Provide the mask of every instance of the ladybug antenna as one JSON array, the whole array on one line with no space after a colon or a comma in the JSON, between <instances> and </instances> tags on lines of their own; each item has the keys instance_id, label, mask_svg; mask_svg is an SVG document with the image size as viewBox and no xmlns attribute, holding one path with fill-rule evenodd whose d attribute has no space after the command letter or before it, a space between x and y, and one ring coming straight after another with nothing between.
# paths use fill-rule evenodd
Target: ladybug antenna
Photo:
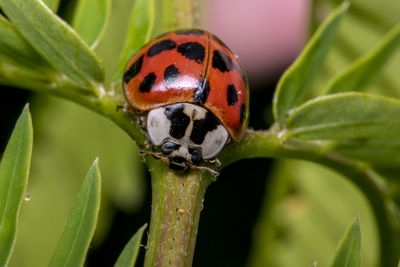
<instances>
[{"instance_id":1,"label":"ladybug antenna","mask_svg":"<svg viewBox=\"0 0 400 267\"><path fill-rule=\"evenodd\" d=\"M189 167L193 169L195 169L204 170L209 172L215 177L219 176L219 172L216 171L208 167L204 166L200 166L194 165L189 163Z\"/></svg>"}]
</instances>

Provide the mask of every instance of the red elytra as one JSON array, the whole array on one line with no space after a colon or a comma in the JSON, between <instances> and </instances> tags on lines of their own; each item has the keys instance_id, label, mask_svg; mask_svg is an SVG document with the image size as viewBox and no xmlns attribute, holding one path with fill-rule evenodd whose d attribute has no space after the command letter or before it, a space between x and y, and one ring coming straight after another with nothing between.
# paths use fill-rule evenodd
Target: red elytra
<instances>
[{"instance_id":1,"label":"red elytra","mask_svg":"<svg viewBox=\"0 0 400 267\"><path fill-rule=\"evenodd\" d=\"M180 30L167 33L152 40L130 59L125 70L123 80L123 92L128 103L136 110L144 112L163 106L176 103L193 103L204 107L212 112L221 122L235 141L240 140L243 136L248 124L249 91L246 75L237 58L230 49L211 33L201 30Z\"/></svg>"}]
</instances>

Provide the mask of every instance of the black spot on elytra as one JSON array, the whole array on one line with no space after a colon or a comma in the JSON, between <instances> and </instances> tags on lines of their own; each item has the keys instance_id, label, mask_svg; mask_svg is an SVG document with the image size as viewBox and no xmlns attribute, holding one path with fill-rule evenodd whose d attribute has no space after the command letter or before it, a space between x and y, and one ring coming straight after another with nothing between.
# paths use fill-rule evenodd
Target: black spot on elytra
<instances>
[{"instance_id":1,"label":"black spot on elytra","mask_svg":"<svg viewBox=\"0 0 400 267\"><path fill-rule=\"evenodd\" d=\"M171 121L171 125L169 135L177 139L181 139L184 135L187 128L190 122L190 118L183 112L184 110L184 105L180 103L179 104L175 104L171 105L165 107L165 114L170 121Z\"/></svg>"},{"instance_id":2,"label":"black spot on elytra","mask_svg":"<svg viewBox=\"0 0 400 267\"><path fill-rule=\"evenodd\" d=\"M191 161L195 164L197 164L201 162L202 160L202 156L200 150L195 148L190 148L189 146L188 152L192 155L191 157Z\"/></svg>"},{"instance_id":3,"label":"black spot on elytra","mask_svg":"<svg viewBox=\"0 0 400 267\"><path fill-rule=\"evenodd\" d=\"M164 51L169 50L176 48L176 43L173 41L169 39L165 39L167 40L162 40L152 45L149 49L147 53L147 56L154 56L159 54Z\"/></svg>"},{"instance_id":4,"label":"black spot on elytra","mask_svg":"<svg viewBox=\"0 0 400 267\"><path fill-rule=\"evenodd\" d=\"M240 121L242 124L245 116L245 104L242 104L240 107Z\"/></svg>"},{"instance_id":5,"label":"black spot on elytra","mask_svg":"<svg viewBox=\"0 0 400 267\"><path fill-rule=\"evenodd\" d=\"M209 111L207 111L205 118L200 120L195 120L193 123L193 127L190 138L194 143L198 144L202 144L204 140L207 133L216 129L219 124L220 126L220 123L216 117Z\"/></svg>"},{"instance_id":6,"label":"black spot on elytra","mask_svg":"<svg viewBox=\"0 0 400 267\"><path fill-rule=\"evenodd\" d=\"M230 71L232 70L234 66L231 58L222 51L220 50L215 50L213 53L212 65L213 67L218 69L222 72Z\"/></svg>"},{"instance_id":7,"label":"black spot on elytra","mask_svg":"<svg viewBox=\"0 0 400 267\"><path fill-rule=\"evenodd\" d=\"M200 63L204 60L205 54L205 50L204 46L197 42L187 42L189 43L185 43L178 46L177 51L188 59L193 60L198 63Z\"/></svg>"},{"instance_id":8,"label":"black spot on elytra","mask_svg":"<svg viewBox=\"0 0 400 267\"><path fill-rule=\"evenodd\" d=\"M175 81L177 77L178 77L180 73L178 69L175 65L172 64L165 69L164 74L164 79L167 84L170 84Z\"/></svg>"},{"instance_id":9,"label":"black spot on elytra","mask_svg":"<svg viewBox=\"0 0 400 267\"><path fill-rule=\"evenodd\" d=\"M204 31L199 29L180 29L182 30L177 30L174 32L178 35L195 35L199 36L204 35Z\"/></svg>"},{"instance_id":10,"label":"black spot on elytra","mask_svg":"<svg viewBox=\"0 0 400 267\"><path fill-rule=\"evenodd\" d=\"M210 90L209 82L206 80L201 79L198 83L198 87L195 90L193 96L193 102L198 105L203 105L206 101L208 97Z\"/></svg>"},{"instance_id":11,"label":"black spot on elytra","mask_svg":"<svg viewBox=\"0 0 400 267\"><path fill-rule=\"evenodd\" d=\"M227 86L227 99L228 105L233 105L238 101L238 97L236 87L232 84Z\"/></svg>"},{"instance_id":12,"label":"black spot on elytra","mask_svg":"<svg viewBox=\"0 0 400 267\"><path fill-rule=\"evenodd\" d=\"M123 79L124 83L129 83L129 81L135 77L140 71L142 66L144 56L143 55L133 63L125 73L124 72Z\"/></svg>"},{"instance_id":13,"label":"black spot on elytra","mask_svg":"<svg viewBox=\"0 0 400 267\"><path fill-rule=\"evenodd\" d=\"M140 84L139 89L139 91L143 93L148 92L146 93L150 92L151 89L154 84L156 79L156 75L153 73L149 73L143 80Z\"/></svg>"},{"instance_id":14,"label":"black spot on elytra","mask_svg":"<svg viewBox=\"0 0 400 267\"><path fill-rule=\"evenodd\" d=\"M161 149L162 153L167 156L168 155L170 155L174 150L178 150L180 147L180 145L171 141L168 141L163 144L162 143Z\"/></svg>"}]
</instances>

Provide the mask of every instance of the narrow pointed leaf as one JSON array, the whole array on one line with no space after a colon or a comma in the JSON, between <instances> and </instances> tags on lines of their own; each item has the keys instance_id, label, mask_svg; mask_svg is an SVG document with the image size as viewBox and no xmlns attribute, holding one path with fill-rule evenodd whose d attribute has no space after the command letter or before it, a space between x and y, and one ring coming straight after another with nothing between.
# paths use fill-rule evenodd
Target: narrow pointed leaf
<instances>
[{"instance_id":1,"label":"narrow pointed leaf","mask_svg":"<svg viewBox=\"0 0 400 267\"><path fill-rule=\"evenodd\" d=\"M349 91L363 91L373 81L383 68L383 67L392 56L400 44L400 24L391 30L377 47L356 61L348 69L332 80L324 91L328 94Z\"/></svg>"},{"instance_id":2,"label":"narrow pointed leaf","mask_svg":"<svg viewBox=\"0 0 400 267\"><path fill-rule=\"evenodd\" d=\"M100 203L100 172L98 166L97 160L95 160L84 180L80 191L75 202L65 228L49 266L69 266L73 267L78 266L83 266L86 254L95 229Z\"/></svg>"},{"instance_id":3,"label":"narrow pointed leaf","mask_svg":"<svg viewBox=\"0 0 400 267\"><path fill-rule=\"evenodd\" d=\"M57 12L59 5L59 1L61 0L42 0L46 5L48 7L55 13Z\"/></svg>"},{"instance_id":4,"label":"narrow pointed leaf","mask_svg":"<svg viewBox=\"0 0 400 267\"><path fill-rule=\"evenodd\" d=\"M333 12L319 28L313 36L299 57L283 75L279 82L274 96L273 105L274 119L282 125L288 116L291 110L305 101L311 87L313 81L321 68L323 62L327 53L333 42L337 29L342 18L348 7L348 3L345 2Z\"/></svg>"},{"instance_id":5,"label":"narrow pointed leaf","mask_svg":"<svg viewBox=\"0 0 400 267\"><path fill-rule=\"evenodd\" d=\"M360 251L361 243L360 222L359 213L348 227L344 235L340 241L336 250L333 261L330 267L353 267L360 266Z\"/></svg>"},{"instance_id":6,"label":"narrow pointed leaf","mask_svg":"<svg viewBox=\"0 0 400 267\"><path fill-rule=\"evenodd\" d=\"M353 92L348 92L314 99L304 104L294 111L288 120L287 127L287 136L311 140L343 139L360 138L400 138L400 101L390 98L369 94Z\"/></svg>"},{"instance_id":7,"label":"narrow pointed leaf","mask_svg":"<svg viewBox=\"0 0 400 267\"><path fill-rule=\"evenodd\" d=\"M117 261L114 266L117 267L131 267L135 266L135 264L139 251L142 238L144 232L147 227L147 224L145 224L135 233L127 244L124 248Z\"/></svg>"},{"instance_id":8,"label":"narrow pointed leaf","mask_svg":"<svg viewBox=\"0 0 400 267\"><path fill-rule=\"evenodd\" d=\"M39 0L0 0L0 6L4 12L14 24L25 39L55 68L63 72L72 79L83 85L90 85L95 88L95 83L103 81L104 75L102 66L96 56L74 30L58 17Z\"/></svg>"},{"instance_id":9,"label":"narrow pointed leaf","mask_svg":"<svg viewBox=\"0 0 400 267\"><path fill-rule=\"evenodd\" d=\"M40 54L23 38L13 25L9 23L9 21L0 14L0 54L6 56L11 59L14 59L16 62L26 66L34 68L43 67L49 68L50 67Z\"/></svg>"},{"instance_id":10,"label":"narrow pointed leaf","mask_svg":"<svg viewBox=\"0 0 400 267\"><path fill-rule=\"evenodd\" d=\"M77 32L86 43L93 48L96 46L104 33L106 26L107 26L111 8L111 0L79 0L77 4L76 10L73 18L72 25Z\"/></svg>"},{"instance_id":11,"label":"narrow pointed leaf","mask_svg":"<svg viewBox=\"0 0 400 267\"><path fill-rule=\"evenodd\" d=\"M26 187L29 173L31 156L33 135L32 124L28 106L26 106L23 111L18 120L6 148L0 163L0 266L6 266L10 256L15 240L16 235L18 214Z\"/></svg>"},{"instance_id":12,"label":"narrow pointed leaf","mask_svg":"<svg viewBox=\"0 0 400 267\"><path fill-rule=\"evenodd\" d=\"M155 17L155 13L154 0L136 0L134 4L131 12L130 19L128 26L126 27L128 30L123 48L120 57L116 72L114 76L114 81L118 81L122 80L123 71L128 61L143 45L149 41L152 36L153 32Z\"/></svg>"}]
</instances>

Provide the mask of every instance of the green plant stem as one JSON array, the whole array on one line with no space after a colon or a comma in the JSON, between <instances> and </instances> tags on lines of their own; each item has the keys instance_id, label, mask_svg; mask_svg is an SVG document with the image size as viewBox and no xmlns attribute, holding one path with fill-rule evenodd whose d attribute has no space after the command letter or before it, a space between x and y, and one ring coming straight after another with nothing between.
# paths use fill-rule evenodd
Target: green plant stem
<instances>
[{"instance_id":1,"label":"green plant stem","mask_svg":"<svg viewBox=\"0 0 400 267\"><path fill-rule=\"evenodd\" d=\"M164 164L157 164L152 159L149 163L152 176L152 204L150 229L144 266L191 266L193 258L199 220L205 192L212 179L210 175L194 170L184 173L172 171Z\"/></svg>"},{"instance_id":2,"label":"green plant stem","mask_svg":"<svg viewBox=\"0 0 400 267\"><path fill-rule=\"evenodd\" d=\"M199 0L157 0L159 5L161 5L161 23L162 27L161 32L164 32L178 29L189 28L200 28L202 23L201 21L202 15L202 6L203 2Z\"/></svg>"},{"instance_id":3,"label":"green plant stem","mask_svg":"<svg viewBox=\"0 0 400 267\"><path fill-rule=\"evenodd\" d=\"M201 7L202 1L198 0L174 0L176 8L175 9L178 15L176 19L177 23L177 28L190 28L199 27L201 22L200 23L201 13Z\"/></svg>"}]
</instances>

